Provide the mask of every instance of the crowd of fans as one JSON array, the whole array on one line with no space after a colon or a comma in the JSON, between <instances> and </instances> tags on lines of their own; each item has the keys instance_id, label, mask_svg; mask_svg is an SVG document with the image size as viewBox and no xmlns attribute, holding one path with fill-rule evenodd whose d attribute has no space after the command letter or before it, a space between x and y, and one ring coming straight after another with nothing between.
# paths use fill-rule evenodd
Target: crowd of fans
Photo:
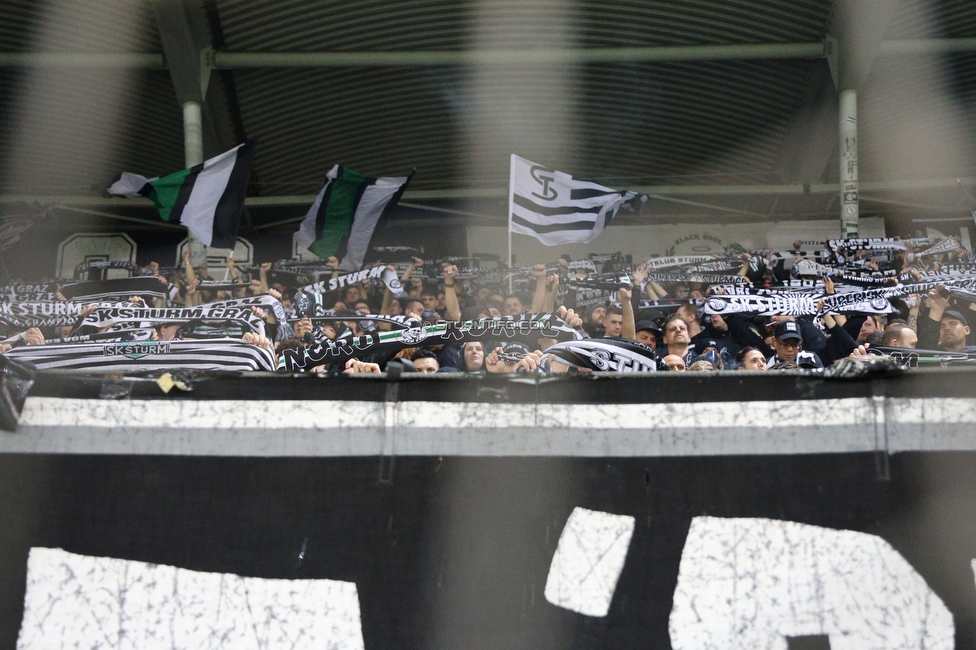
<instances>
[{"instance_id":1,"label":"crowd of fans","mask_svg":"<svg viewBox=\"0 0 976 650\"><path fill-rule=\"evenodd\" d=\"M163 269L155 262L136 273L159 280L159 295L132 295L116 303L101 300L87 304L71 324L20 329L9 326L0 354L19 347L94 340L117 341L133 340L126 330L144 328L147 340L162 341L234 338L274 354L281 370L282 352L391 329L391 323L373 316L402 317L402 322L428 325L443 321L480 321L551 312L588 339L627 340L641 344L662 372L797 370L818 371L844 359L870 358L874 350L920 349L964 356L974 351L968 317L975 316L976 304L965 299L966 292L951 292L941 285L916 293L905 292L870 312L824 310L823 299L835 295L843 281L829 269L856 269L879 287L920 284L950 267L959 278L976 278L976 259L959 245L942 254L924 256L933 243L908 240L904 247L854 251L828 247L809 254L800 241L787 253L738 251L722 258L742 283L737 285L689 272L686 279L656 280L654 259L634 265L619 255L588 270L565 257L548 266L540 264L521 270L515 291L508 291L510 276L503 272L475 273L451 261L432 263L419 258L385 269L396 272L401 291L375 276L334 290L317 292L287 279L294 276L275 272L282 264L264 263L244 273L228 258L221 282L215 281L206 265L192 267L186 254L178 268ZM361 354L340 363L319 364L310 370L325 375L384 372L392 362L407 372L484 374L584 372L596 369L571 365L546 352L555 339L539 339L507 342L484 340L441 343ZM83 322L93 311L109 306L197 307L252 296L267 296L281 304L281 312L263 305L248 307L264 331L227 323L152 322L101 328ZM819 298L817 314L708 313L708 298L729 293L731 288L766 289L765 296L801 290ZM341 276L335 257L306 272L326 280ZM609 273L621 278L616 287L580 289L587 277L606 277ZM297 313L294 302L300 291L315 295L316 312ZM55 300L67 301L57 286ZM799 262L817 260L809 269Z\"/></svg>"}]
</instances>

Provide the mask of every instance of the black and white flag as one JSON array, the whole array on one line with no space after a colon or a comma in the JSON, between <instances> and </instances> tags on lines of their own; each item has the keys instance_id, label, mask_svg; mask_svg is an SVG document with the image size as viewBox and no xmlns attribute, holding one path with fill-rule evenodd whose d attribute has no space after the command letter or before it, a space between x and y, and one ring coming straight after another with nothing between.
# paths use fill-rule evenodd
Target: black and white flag
<instances>
[{"instance_id":1,"label":"black and white flag","mask_svg":"<svg viewBox=\"0 0 976 650\"><path fill-rule=\"evenodd\" d=\"M632 209L648 199L646 195L612 189L594 183L577 180L565 173L551 170L515 155L511 155L510 185L509 232L532 236L545 245L550 246L572 243L589 243L599 235L621 207Z\"/></svg>"},{"instance_id":2,"label":"black and white flag","mask_svg":"<svg viewBox=\"0 0 976 650\"><path fill-rule=\"evenodd\" d=\"M639 342L627 339L604 338L602 339L587 339L558 343L547 348L544 353L554 355L558 361L567 365L597 371L624 372L657 372L657 363L654 350Z\"/></svg>"}]
</instances>

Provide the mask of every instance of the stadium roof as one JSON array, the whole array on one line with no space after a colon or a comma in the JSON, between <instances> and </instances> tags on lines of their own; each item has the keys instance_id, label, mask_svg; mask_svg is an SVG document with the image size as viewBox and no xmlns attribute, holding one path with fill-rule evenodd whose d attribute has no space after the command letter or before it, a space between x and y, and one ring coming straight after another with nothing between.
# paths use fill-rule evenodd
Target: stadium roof
<instances>
[{"instance_id":1,"label":"stadium roof","mask_svg":"<svg viewBox=\"0 0 976 650\"><path fill-rule=\"evenodd\" d=\"M117 205L99 197L112 176L123 170L158 176L184 167L182 110L189 62L203 61L205 154L211 156L248 137L258 140L250 210L255 228L281 219L280 207L305 205L334 162L374 176L417 171L404 203L494 216L504 224L509 155L514 153L579 177L656 194L650 219L676 220L832 217L837 214L837 94L840 86L858 89L862 216L893 210L966 215L965 202L950 186L956 177L976 177L976 4L972 0L835 2L828 0L669 0L657 1L459 0L334 2L210 0L79 0L69 3L2 0L0 8L0 192L5 201L45 197L98 210Z\"/></svg>"}]
</instances>

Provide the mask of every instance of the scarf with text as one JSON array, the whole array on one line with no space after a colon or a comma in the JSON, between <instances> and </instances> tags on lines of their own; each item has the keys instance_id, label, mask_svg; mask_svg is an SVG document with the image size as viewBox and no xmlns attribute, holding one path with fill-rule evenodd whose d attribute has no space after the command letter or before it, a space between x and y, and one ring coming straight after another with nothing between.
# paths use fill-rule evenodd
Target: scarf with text
<instances>
[{"instance_id":1,"label":"scarf with text","mask_svg":"<svg viewBox=\"0 0 976 650\"><path fill-rule=\"evenodd\" d=\"M102 328L125 324L144 323L167 324L187 323L193 321L229 321L246 325L250 330L265 336L264 321L253 313L250 306L224 307L219 302L190 308L133 308L99 307L83 319L81 325Z\"/></svg>"},{"instance_id":2,"label":"scarf with text","mask_svg":"<svg viewBox=\"0 0 976 650\"><path fill-rule=\"evenodd\" d=\"M410 347L424 347L455 342L460 343L477 340L534 340L539 338L572 339L580 338L581 334L550 313L526 315L517 319L490 319L475 321L448 322L442 321L430 325L385 332L371 332L361 336L322 341L303 349L282 351L282 369L289 371L306 371L323 364L343 363L349 359L379 353L392 353Z\"/></svg>"},{"instance_id":3,"label":"scarf with text","mask_svg":"<svg viewBox=\"0 0 976 650\"><path fill-rule=\"evenodd\" d=\"M655 372L658 366L654 350L639 342L627 339L604 338L602 339L587 339L558 343L547 348L544 353L554 355L558 361L567 365L594 371L625 372Z\"/></svg>"}]
</instances>

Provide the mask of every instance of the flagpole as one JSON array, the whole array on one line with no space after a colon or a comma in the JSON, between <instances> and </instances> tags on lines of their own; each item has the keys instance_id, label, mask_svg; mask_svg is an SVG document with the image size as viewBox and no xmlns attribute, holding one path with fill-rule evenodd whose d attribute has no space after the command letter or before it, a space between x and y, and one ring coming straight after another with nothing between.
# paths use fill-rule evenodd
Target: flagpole
<instances>
[{"instance_id":1,"label":"flagpole","mask_svg":"<svg viewBox=\"0 0 976 650\"><path fill-rule=\"evenodd\" d=\"M508 293L511 294L513 293L513 281L511 267L512 269L512 234L509 220L508 233L508 265L509 273L508 271L509 281L509 289Z\"/></svg>"},{"instance_id":2,"label":"flagpole","mask_svg":"<svg viewBox=\"0 0 976 650\"><path fill-rule=\"evenodd\" d=\"M511 228L512 218L512 208L514 189L514 178L515 160L516 156L512 154L510 160L510 183L508 219L507 221L508 237L508 282L509 286L508 291L509 295L513 293L513 285L512 266L513 262L512 243L512 232Z\"/></svg>"},{"instance_id":3,"label":"flagpole","mask_svg":"<svg viewBox=\"0 0 976 650\"><path fill-rule=\"evenodd\" d=\"M188 101L182 104L183 113L185 160L186 168L191 168L203 162L204 156L202 130L202 109L201 104L193 101ZM207 249L192 233L187 232L187 246L190 252L192 266L198 266L207 261Z\"/></svg>"}]
</instances>

